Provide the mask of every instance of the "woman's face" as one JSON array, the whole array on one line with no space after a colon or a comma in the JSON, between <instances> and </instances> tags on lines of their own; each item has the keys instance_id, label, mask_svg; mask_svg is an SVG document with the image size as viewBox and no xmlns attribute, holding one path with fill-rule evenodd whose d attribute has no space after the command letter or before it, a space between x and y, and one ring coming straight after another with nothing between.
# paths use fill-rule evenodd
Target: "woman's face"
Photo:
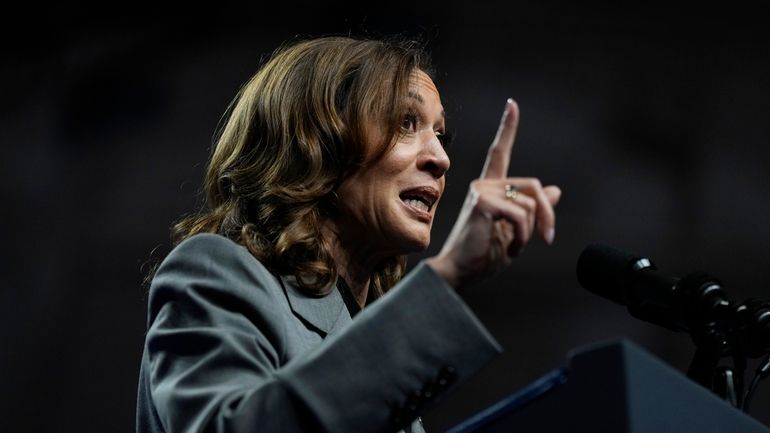
<instances>
[{"instance_id":1,"label":"woman's face","mask_svg":"<svg viewBox=\"0 0 770 433\"><path fill-rule=\"evenodd\" d=\"M437 205L445 186L445 173L451 164L443 146L445 130L445 117L438 90L429 76L420 69L413 74L408 103L411 109L401 125L402 133L391 150L375 163L365 167L343 182L337 192L343 220L338 228L348 240L358 240L367 244L367 249L372 248L372 253L386 256L424 250L429 245L431 228Z\"/></svg>"}]
</instances>

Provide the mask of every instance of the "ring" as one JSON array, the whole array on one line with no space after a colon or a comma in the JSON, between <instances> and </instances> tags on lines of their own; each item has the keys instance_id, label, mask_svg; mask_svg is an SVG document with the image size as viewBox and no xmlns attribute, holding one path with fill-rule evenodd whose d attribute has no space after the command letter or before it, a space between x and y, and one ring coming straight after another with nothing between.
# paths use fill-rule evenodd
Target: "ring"
<instances>
[{"instance_id":1,"label":"ring","mask_svg":"<svg viewBox=\"0 0 770 433\"><path fill-rule=\"evenodd\" d=\"M505 184L505 197L510 200L512 201L516 199L519 193L518 191L519 191L517 187L513 185L509 184Z\"/></svg>"}]
</instances>

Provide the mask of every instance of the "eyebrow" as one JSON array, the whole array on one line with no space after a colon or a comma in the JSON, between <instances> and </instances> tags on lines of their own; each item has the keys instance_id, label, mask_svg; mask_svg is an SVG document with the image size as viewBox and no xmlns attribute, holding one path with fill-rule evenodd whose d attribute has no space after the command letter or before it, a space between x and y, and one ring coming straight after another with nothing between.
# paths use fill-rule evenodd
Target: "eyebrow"
<instances>
[{"instance_id":1,"label":"eyebrow","mask_svg":"<svg viewBox=\"0 0 770 433\"><path fill-rule=\"evenodd\" d=\"M409 97L414 99L418 101L421 105L424 104L424 100L422 96L418 93L409 90L408 95ZM442 110L440 114L441 114L442 118L446 119L446 115L444 110Z\"/></svg>"}]
</instances>

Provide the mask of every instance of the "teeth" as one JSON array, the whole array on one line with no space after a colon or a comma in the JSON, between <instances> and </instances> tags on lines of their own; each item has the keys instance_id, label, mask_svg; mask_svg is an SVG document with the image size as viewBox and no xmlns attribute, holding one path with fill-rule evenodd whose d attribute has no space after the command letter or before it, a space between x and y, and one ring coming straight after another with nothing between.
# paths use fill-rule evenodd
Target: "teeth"
<instances>
[{"instance_id":1,"label":"teeth","mask_svg":"<svg viewBox=\"0 0 770 433\"><path fill-rule=\"evenodd\" d=\"M416 208L426 212L429 210L429 207L423 202L419 200L415 199L407 199L403 201L408 205Z\"/></svg>"}]
</instances>

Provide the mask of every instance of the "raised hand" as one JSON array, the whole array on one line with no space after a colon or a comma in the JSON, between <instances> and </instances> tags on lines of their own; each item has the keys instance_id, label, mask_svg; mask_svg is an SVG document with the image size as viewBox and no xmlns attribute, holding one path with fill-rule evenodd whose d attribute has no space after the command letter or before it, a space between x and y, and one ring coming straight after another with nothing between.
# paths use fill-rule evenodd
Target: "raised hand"
<instances>
[{"instance_id":1,"label":"raised hand","mask_svg":"<svg viewBox=\"0 0 770 433\"><path fill-rule=\"evenodd\" d=\"M506 177L519 120L518 106L512 99L508 99L496 136L488 150L487 158L480 177L471 182L467 196L453 229L439 254L427 260L428 264L453 287L460 288L497 271L509 264L512 258L519 255L536 230L548 244L552 244L555 233L555 216L553 207L557 204L562 192L556 185L543 187L537 178Z\"/></svg>"}]
</instances>

